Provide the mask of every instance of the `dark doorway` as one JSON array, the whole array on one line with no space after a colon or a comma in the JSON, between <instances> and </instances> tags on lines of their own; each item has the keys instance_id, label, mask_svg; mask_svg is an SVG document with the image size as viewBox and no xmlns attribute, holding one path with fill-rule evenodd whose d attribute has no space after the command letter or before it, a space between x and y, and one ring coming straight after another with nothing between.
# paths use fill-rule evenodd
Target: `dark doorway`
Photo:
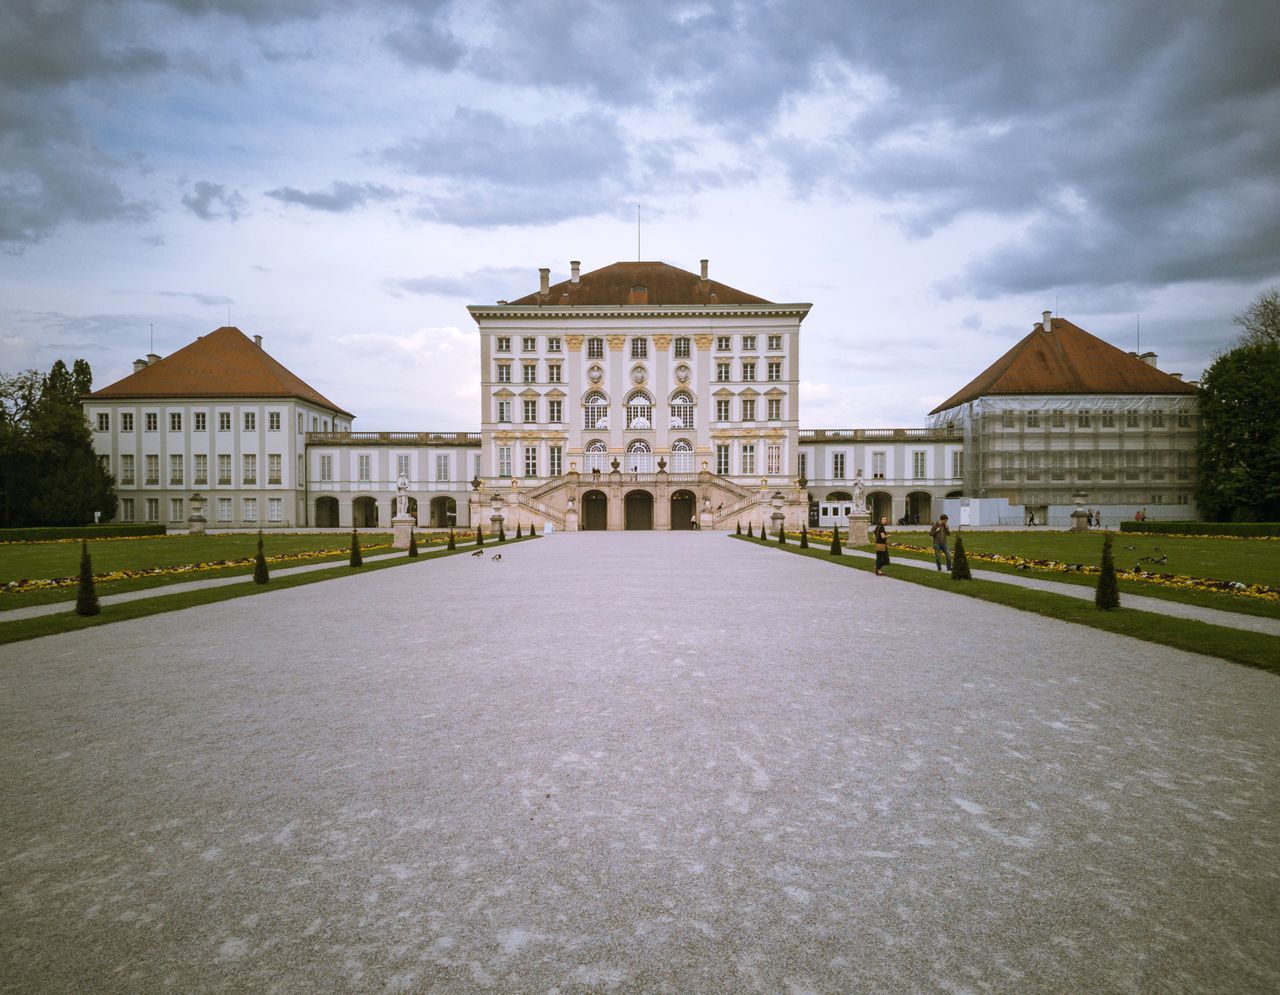
<instances>
[{"instance_id":1,"label":"dark doorway","mask_svg":"<svg viewBox=\"0 0 1280 995\"><path fill-rule=\"evenodd\" d=\"M369 496L361 496L353 500L353 527L361 528L378 527L378 508L376 500Z\"/></svg>"},{"instance_id":2,"label":"dark doorway","mask_svg":"<svg viewBox=\"0 0 1280 995\"><path fill-rule=\"evenodd\" d=\"M671 530L691 530L694 525L693 521L696 511L696 498L694 494L686 490L678 490L671 495Z\"/></svg>"},{"instance_id":3,"label":"dark doorway","mask_svg":"<svg viewBox=\"0 0 1280 995\"><path fill-rule=\"evenodd\" d=\"M316 499L315 516L315 526L323 528L335 528L339 526L339 504L337 498L330 496L325 496Z\"/></svg>"},{"instance_id":4,"label":"dark doorway","mask_svg":"<svg viewBox=\"0 0 1280 995\"><path fill-rule=\"evenodd\" d=\"M434 528L446 528L456 525L456 499L446 496L433 498L430 504L430 526Z\"/></svg>"},{"instance_id":5,"label":"dark doorway","mask_svg":"<svg viewBox=\"0 0 1280 995\"><path fill-rule=\"evenodd\" d=\"M627 494L624 500L625 523L623 527L627 530L653 530L653 497L649 492L636 490Z\"/></svg>"},{"instance_id":6,"label":"dark doorway","mask_svg":"<svg viewBox=\"0 0 1280 995\"><path fill-rule=\"evenodd\" d=\"M589 491L582 496L582 530L608 530L608 500L607 495L599 491Z\"/></svg>"}]
</instances>

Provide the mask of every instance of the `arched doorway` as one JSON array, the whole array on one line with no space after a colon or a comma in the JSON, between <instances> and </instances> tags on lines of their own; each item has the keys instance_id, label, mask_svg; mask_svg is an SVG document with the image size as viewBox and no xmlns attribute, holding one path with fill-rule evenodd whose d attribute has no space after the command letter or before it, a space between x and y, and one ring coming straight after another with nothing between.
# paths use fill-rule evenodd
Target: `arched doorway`
<instances>
[{"instance_id":1,"label":"arched doorway","mask_svg":"<svg viewBox=\"0 0 1280 995\"><path fill-rule=\"evenodd\" d=\"M907 494L907 512L908 524L929 524L932 520L932 495L927 492L917 492Z\"/></svg>"},{"instance_id":2,"label":"arched doorway","mask_svg":"<svg viewBox=\"0 0 1280 995\"><path fill-rule=\"evenodd\" d=\"M335 528L339 526L339 504L337 498L332 496L322 496L317 499L315 505L315 526L323 528Z\"/></svg>"},{"instance_id":3,"label":"arched doorway","mask_svg":"<svg viewBox=\"0 0 1280 995\"><path fill-rule=\"evenodd\" d=\"M894 519L892 513L892 496L886 492L873 492L867 495L867 502L873 524L878 523L881 518L887 518L890 524L894 524Z\"/></svg>"},{"instance_id":4,"label":"arched doorway","mask_svg":"<svg viewBox=\"0 0 1280 995\"><path fill-rule=\"evenodd\" d=\"M582 530L608 530L608 499L606 494L597 490L591 490L582 495Z\"/></svg>"},{"instance_id":5,"label":"arched doorway","mask_svg":"<svg viewBox=\"0 0 1280 995\"><path fill-rule=\"evenodd\" d=\"M696 496L688 490L678 490L673 492L670 499L671 511L671 530L692 530L694 523L694 517L696 513Z\"/></svg>"},{"instance_id":6,"label":"arched doorway","mask_svg":"<svg viewBox=\"0 0 1280 995\"><path fill-rule=\"evenodd\" d=\"M362 496L355 498L352 504L353 527L360 528L376 527L378 523L378 508L376 499L370 496Z\"/></svg>"},{"instance_id":7,"label":"arched doorway","mask_svg":"<svg viewBox=\"0 0 1280 995\"><path fill-rule=\"evenodd\" d=\"M446 528L456 525L456 516L457 504L454 498L447 496L439 496L432 499L430 505L430 527L437 528Z\"/></svg>"},{"instance_id":8,"label":"arched doorway","mask_svg":"<svg viewBox=\"0 0 1280 995\"><path fill-rule=\"evenodd\" d=\"M629 530L653 530L653 495L646 491L637 490L628 493L624 500L624 529Z\"/></svg>"}]
</instances>

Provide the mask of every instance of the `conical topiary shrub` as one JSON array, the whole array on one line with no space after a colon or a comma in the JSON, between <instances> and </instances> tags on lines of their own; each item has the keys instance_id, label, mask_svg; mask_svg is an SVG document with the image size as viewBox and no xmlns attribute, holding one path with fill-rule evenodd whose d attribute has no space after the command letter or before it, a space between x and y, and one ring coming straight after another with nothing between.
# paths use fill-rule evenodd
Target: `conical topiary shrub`
<instances>
[{"instance_id":1,"label":"conical topiary shrub","mask_svg":"<svg viewBox=\"0 0 1280 995\"><path fill-rule=\"evenodd\" d=\"M805 549L809 548L807 533L807 523L802 523L802 529L800 539L800 547Z\"/></svg>"},{"instance_id":2,"label":"conical topiary shrub","mask_svg":"<svg viewBox=\"0 0 1280 995\"><path fill-rule=\"evenodd\" d=\"M362 557L357 533L353 528L349 562L350 567L354 568L362 566Z\"/></svg>"},{"instance_id":3,"label":"conical topiary shrub","mask_svg":"<svg viewBox=\"0 0 1280 995\"><path fill-rule=\"evenodd\" d=\"M785 525L780 522L778 530L777 542L781 545L786 545L785 529Z\"/></svg>"},{"instance_id":4,"label":"conical topiary shrub","mask_svg":"<svg viewBox=\"0 0 1280 995\"><path fill-rule=\"evenodd\" d=\"M1108 530L1104 538L1099 578L1095 595L1095 606L1101 610L1110 610L1120 607L1120 600L1116 573L1113 560L1111 535Z\"/></svg>"},{"instance_id":5,"label":"conical topiary shrub","mask_svg":"<svg viewBox=\"0 0 1280 995\"><path fill-rule=\"evenodd\" d=\"M753 527L753 523L749 522L748 527L747 533L747 537L754 538Z\"/></svg>"},{"instance_id":6,"label":"conical topiary shrub","mask_svg":"<svg viewBox=\"0 0 1280 995\"><path fill-rule=\"evenodd\" d=\"M953 552L951 576L952 580L972 580L969 563L964 548L962 536L957 535Z\"/></svg>"},{"instance_id":7,"label":"conical topiary shrub","mask_svg":"<svg viewBox=\"0 0 1280 995\"><path fill-rule=\"evenodd\" d=\"M454 530L451 527L448 539L447 548L449 550L456 550L456 542Z\"/></svg>"},{"instance_id":8,"label":"conical topiary shrub","mask_svg":"<svg viewBox=\"0 0 1280 995\"><path fill-rule=\"evenodd\" d=\"M518 522L515 537L517 539L522 539L522 526L520 522Z\"/></svg>"},{"instance_id":9,"label":"conical topiary shrub","mask_svg":"<svg viewBox=\"0 0 1280 995\"><path fill-rule=\"evenodd\" d=\"M416 538L416 533L411 530L410 535L410 543L408 549L408 557L413 558L417 558L419 555L419 550Z\"/></svg>"},{"instance_id":10,"label":"conical topiary shrub","mask_svg":"<svg viewBox=\"0 0 1280 995\"><path fill-rule=\"evenodd\" d=\"M504 522L500 521L497 539L498 543L505 543L506 540Z\"/></svg>"},{"instance_id":11,"label":"conical topiary shrub","mask_svg":"<svg viewBox=\"0 0 1280 995\"><path fill-rule=\"evenodd\" d=\"M100 607L93 578L91 560L86 541L82 540L82 553L80 563L79 584L75 608L76 614L82 616L93 616L100 613Z\"/></svg>"},{"instance_id":12,"label":"conical topiary shrub","mask_svg":"<svg viewBox=\"0 0 1280 995\"><path fill-rule=\"evenodd\" d=\"M266 584L269 580L269 573L263 549L263 538L262 531L258 530L257 550L254 563L253 579L256 584Z\"/></svg>"},{"instance_id":13,"label":"conical topiary shrub","mask_svg":"<svg viewBox=\"0 0 1280 995\"><path fill-rule=\"evenodd\" d=\"M740 523L740 519L736 524L736 531L735 529L736 535L742 536L742 532Z\"/></svg>"},{"instance_id":14,"label":"conical topiary shrub","mask_svg":"<svg viewBox=\"0 0 1280 995\"><path fill-rule=\"evenodd\" d=\"M483 546L484 542L484 537L482 525L478 525L476 533L476 542L477 546Z\"/></svg>"},{"instance_id":15,"label":"conical topiary shrub","mask_svg":"<svg viewBox=\"0 0 1280 995\"><path fill-rule=\"evenodd\" d=\"M838 526L833 526L833 531L830 549L830 555L842 555L842 548Z\"/></svg>"},{"instance_id":16,"label":"conical topiary shrub","mask_svg":"<svg viewBox=\"0 0 1280 995\"><path fill-rule=\"evenodd\" d=\"M770 537L767 528L767 522L762 522L759 537L762 542L770 542Z\"/></svg>"}]
</instances>

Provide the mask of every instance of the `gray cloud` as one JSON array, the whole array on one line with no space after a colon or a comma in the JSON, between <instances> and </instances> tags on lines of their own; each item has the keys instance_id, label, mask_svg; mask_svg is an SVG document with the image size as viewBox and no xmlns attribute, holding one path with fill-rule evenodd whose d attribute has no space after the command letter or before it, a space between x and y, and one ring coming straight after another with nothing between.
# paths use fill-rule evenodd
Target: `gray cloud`
<instances>
[{"instance_id":1,"label":"gray cloud","mask_svg":"<svg viewBox=\"0 0 1280 995\"><path fill-rule=\"evenodd\" d=\"M384 282L384 289L396 296L404 294L427 295L458 299L471 303L485 303L502 299L514 299L530 292L525 287L536 286L537 273L525 268L484 267L458 276L430 275L412 278L390 279Z\"/></svg>"},{"instance_id":2,"label":"gray cloud","mask_svg":"<svg viewBox=\"0 0 1280 995\"><path fill-rule=\"evenodd\" d=\"M402 196L399 192L389 187L372 183L356 183L335 181L328 191L303 191L289 186L267 191L265 195L281 202L301 205L312 209L335 213L347 212L371 202L386 201Z\"/></svg>"},{"instance_id":3,"label":"gray cloud","mask_svg":"<svg viewBox=\"0 0 1280 995\"><path fill-rule=\"evenodd\" d=\"M165 291L159 291L158 294L165 297L191 299L200 304L208 306L226 305L234 303L234 299L223 295L218 295L195 292Z\"/></svg>"},{"instance_id":4,"label":"gray cloud","mask_svg":"<svg viewBox=\"0 0 1280 995\"><path fill-rule=\"evenodd\" d=\"M163 70L168 64L168 58L161 49L130 43L118 44L116 39L122 32L106 7L91 0L57 0L47 3L33 3L19 1L0 5L0 81L25 87L54 85L97 77L120 77Z\"/></svg>"},{"instance_id":5,"label":"gray cloud","mask_svg":"<svg viewBox=\"0 0 1280 995\"><path fill-rule=\"evenodd\" d=\"M182 196L182 203L201 219L208 221L224 219L235 221L242 215L245 201L237 191L228 189L222 184L218 184L207 181L196 181L192 192Z\"/></svg>"},{"instance_id":6,"label":"gray cloud","mask_svg":"<svg viewBox=\"0 0 1280 995\"><path fill-rule=\"evenodd\" d=\"M404 63L413 66L447 70L456 67L465 53L465 48L444 23L445 4L439 3L418 10L408 21L387 32L383 37L387 47Z\"/></svg>"}]
</instances>

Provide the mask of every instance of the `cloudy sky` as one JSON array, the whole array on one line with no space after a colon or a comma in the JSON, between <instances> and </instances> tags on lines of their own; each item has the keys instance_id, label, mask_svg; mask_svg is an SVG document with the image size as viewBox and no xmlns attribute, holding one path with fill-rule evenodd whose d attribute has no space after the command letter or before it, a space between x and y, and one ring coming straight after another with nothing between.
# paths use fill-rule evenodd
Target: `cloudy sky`
<instances>
[{"instance_id":1,"label":"cloudy sky","mask_svg":"<svg viewBox=\"0 0 1280 995\"><path fill-rule=\"evenodd\" d=\"M357 429L476 429L479 419L477 340L464 306L532 292L540 265L563 279L573 258L588 270L636 255L636 204L642 214L640 255L693 270L707 256L713 278L776 301L814 303L802 333L803 427L911 426L1019 339L1048 307L1123 348L1155 349L1162 368L1195 378L1236 333L1230 317L1280 276L1280 21L1273 2L976 2L716 3L397 0L8 0L0 5L0 369L9 372L84 355L103 387L150 347L166 355L229 319L338 404L358 413Z\"/></svg>"}]
</instances>

